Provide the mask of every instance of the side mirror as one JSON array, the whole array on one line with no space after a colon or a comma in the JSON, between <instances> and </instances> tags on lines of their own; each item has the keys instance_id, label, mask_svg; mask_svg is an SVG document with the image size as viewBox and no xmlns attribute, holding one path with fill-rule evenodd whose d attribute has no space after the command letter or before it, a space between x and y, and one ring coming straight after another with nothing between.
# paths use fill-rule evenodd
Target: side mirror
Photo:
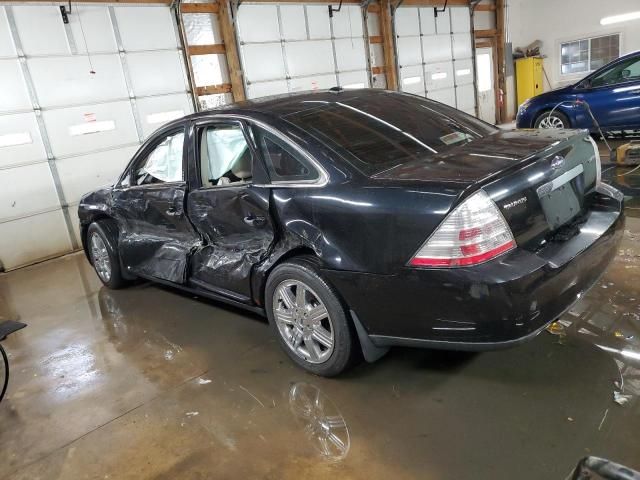
<instances>
[{"instance_id":1,"label":"side mirror","mask_svg":"<svg viewBox=\"0 0 640 480\"><path fill-rule=\"evenodd\" d=\"M577 87L581 89L590 89L592 85L590 79L585 79L578 83Z\"/></svg>"},{"instance_id":2,"label":"side mirror","mask_svg":"<svg viewBox=\"0 0 640 480\"><path fill-rule=\"evenodd\" d=\"M621 73L622 78L625 79L629 78L631 75L631 70L627 69L624 69Z\"/></svg>"}]
</instances>

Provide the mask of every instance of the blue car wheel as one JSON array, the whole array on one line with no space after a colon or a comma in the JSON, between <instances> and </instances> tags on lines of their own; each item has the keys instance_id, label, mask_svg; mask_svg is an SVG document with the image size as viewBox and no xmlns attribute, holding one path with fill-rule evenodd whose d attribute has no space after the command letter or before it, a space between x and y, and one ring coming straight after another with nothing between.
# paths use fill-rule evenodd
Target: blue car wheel
<instances>
[{"instance_id":1,"label":"blue car wheel","mask_svg":"<svg viewBox=\"0 0 640 480\"><path fill-rule=\"evenodd\" d=\"M540 114L536 119L534 125L535 128L555 129L565 129L571 127L570 123L567 117L561 112L555 110L552 114L551 110Z\"/></svg>"}]
</instances>

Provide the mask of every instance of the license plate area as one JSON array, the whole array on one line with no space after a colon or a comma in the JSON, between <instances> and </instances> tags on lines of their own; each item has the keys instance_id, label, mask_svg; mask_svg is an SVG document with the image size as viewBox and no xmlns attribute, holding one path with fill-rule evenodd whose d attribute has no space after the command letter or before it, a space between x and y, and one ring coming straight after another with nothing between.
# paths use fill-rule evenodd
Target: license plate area
<instances>
[{"instance_id":1,"label":"license plate area","mask_svg":"<svg viewBox=\"0 0 640 480\"><path fill-rule=\"evenodd\" d=\"M554 230L568 222L578 215L582 209L582 201L584 197L584 180L583 176L584 168L581 163L551 181L544 184L537 189L538 196L549 227Z\"/></svg>"}]
</instances>

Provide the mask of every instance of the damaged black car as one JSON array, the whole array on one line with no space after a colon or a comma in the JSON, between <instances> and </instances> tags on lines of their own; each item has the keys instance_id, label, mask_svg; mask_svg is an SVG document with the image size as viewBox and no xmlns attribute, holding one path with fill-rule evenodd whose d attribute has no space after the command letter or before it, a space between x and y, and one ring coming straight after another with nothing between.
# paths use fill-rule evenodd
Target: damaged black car
<instances>
[{"instance_id":1,"label":"damaged black car","mask_svg":"<svg viewBox=\"0 0 640 480\"><path fill-rule=\"evenodd\" d=\"M443 104L420 97L382 90L335 90L248 101L219 110L196 113L162 127L144 143L115 184L83 196L79 206L82 239L87 256L104 284L116 289L137 278L152 280L264 314L283 348L295 363L316 374L330 376L341 372L361 356L372 362L393 346L475 350L499 349L531 339L574 304L598 279L614 256L623 231L622 194L599 180L601 169L597 146L586 131L503 131Z\"/></svg>"}]
</instances>

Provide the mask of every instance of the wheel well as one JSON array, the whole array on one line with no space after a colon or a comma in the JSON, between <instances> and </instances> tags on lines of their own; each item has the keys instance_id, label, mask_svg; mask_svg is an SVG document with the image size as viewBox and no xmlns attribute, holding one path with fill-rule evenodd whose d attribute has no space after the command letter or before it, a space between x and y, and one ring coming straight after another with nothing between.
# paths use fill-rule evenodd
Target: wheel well
<instances>
[{"instance_id":1,"label":"wheel well","mask_svg":"<svg viewBox=\"0 0 640 480\"><path fill-rule=\"evenodd\" d=\"M103 213L99 213L94 215L89 222L81 225L80 228L81 243L86 256L91 261L88 251L87 240L87 234L89 226L93 223L102 220L113 220L113 218Z\"/></svg>"},{"instance_id":2,"label":"wheel well","mask_svg":"<svg viewBox=\"0 0 640 480\"><path fill-rule=\"evenodd\" d=\"M305 246L302 246L286 252L272 265L264 272L260 286L259 299L259 304L265 307L265 295L267 280L272 271L279 265L293 258L303 256L313 256L319 259L313 249Z\"/></svg>"},{"instance_id":3,"label":"wheel well","mask_svg":"<svg viewBox=\"0 0 640 480\"><path fill-rule=\"evenodd\" d=\"M569 128L571 127L571 119L568 114L563 111L559 108L551 107L545 107L538 112L534 117L531 127L534 128L536 123L540 117L545 116L543 115L548 114L554 109L554 112L559 114L566 118Z\"/></svg>"}]
</instances>

